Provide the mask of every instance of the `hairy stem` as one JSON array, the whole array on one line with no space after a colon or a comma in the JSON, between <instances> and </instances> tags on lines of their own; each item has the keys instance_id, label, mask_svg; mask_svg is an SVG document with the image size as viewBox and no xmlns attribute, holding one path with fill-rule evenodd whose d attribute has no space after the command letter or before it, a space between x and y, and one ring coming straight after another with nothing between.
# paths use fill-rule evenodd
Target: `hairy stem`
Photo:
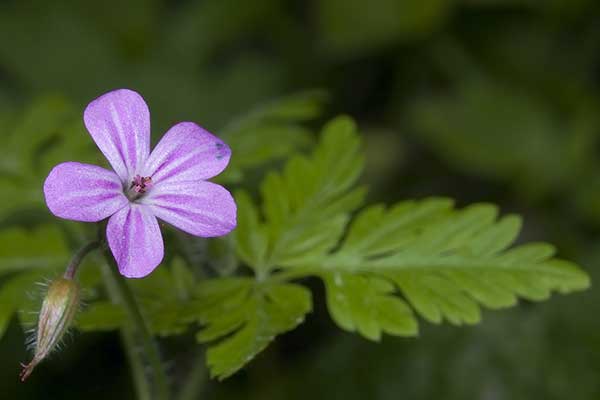
<instances>
[{"instance_id":1,"label":"hairy stem","mask_svg":"<svg viewBox=\"0 0 600 400\"><path fill-rule=\"evenodd\" d=\"M83 246L75 253L67 267L63 278L72 280L74 278L77 271L81 263L87 254L100 246L101 242L97 240L89 242Z\"/></svg>"},{"instance_id":2,"label":"hairy stem","mask_svg":"<svg viewBox=\"0 0 600 400\"><path fill-rule=\"evenodd\" d=\"M128 284L125 280L119 273L113 256L105 245L104 251L104 255L107 262L104 267L105 271L105 281L114 297L114 300L123 306L134 331L141 342L143 353L150 367L152 376L152 387L155 394L155 398L159 400L168 400L170 397L167 377L162 364L159 349L151 334L147 323ZM135 348L133 349L128 349L128 355L136 355ZM142 378L140 374L134 372L134 379ZM141 382L135 387L141 387ZM137 366L132 365L133 369Z\"/></svg>"}]
</instances>

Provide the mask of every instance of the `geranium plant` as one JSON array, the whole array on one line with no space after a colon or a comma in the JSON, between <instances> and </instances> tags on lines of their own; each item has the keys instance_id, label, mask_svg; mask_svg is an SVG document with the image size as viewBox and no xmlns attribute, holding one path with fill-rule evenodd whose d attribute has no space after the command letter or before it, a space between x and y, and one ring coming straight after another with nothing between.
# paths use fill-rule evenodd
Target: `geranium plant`
<instances>
[{"instance_id":1,"label":"geranium plant","mask_svg":"<svg viewBox=\"0 0 600 400\"><path fill-rule=\"evenodd\" d=\"M481 320L481 307L497 309L516 305L519 298L534 301L546 300L553 291L564 293L588 288L589 278L576 264L554 257L554 247L544 243L517 243L522 221L517 215L500 216L497 206L482 203L456 209L451 199L439 197L400 201L391 205L365 204L366 187L358 185L364 163L362 140L352 119L341 115L324 125L316 144L302 123L318 114L322 97L318 92L294 96L258 109L224 129L218 137L189 121L174 125L150 152L150 116L144 100L135 91L120 89L106 94L88 104L83 117L85 126L112 169L71 161L52 166L43 186L46 206L58 218L97 224L92 233L83 224L64 224L55 218L21 240L45 265L17 263L20 248L4 251L1 272L19 271L0 288L0 298L12 297L0 323L1 333L11 312L34 305L20 293L51 271L67 270L50 283L37 322L21 313L23 326L36 324L33 361L23 367L23 380L53 350L70 325L82 331L120 330L128 353L139 398L168 399L181 392L193 399L195 375L187 376L182 386L170 384L158 338L194 331L197 342L206 345L206 361L212 377L224 379L239 371L281 334L298 326L312 310L313 298L303 278L316 277L324 284L328 312L337 327L377 342L384 335L417 337L421 318L431 323L474 324ZM257 183L244 172L266 164L272 168ZM74 135L76 129L61 130L65 143L82 140ZM23 233L9 227L0 233L13 238ZM75 253L68 264L64 237ZM80 146L82 156L94 158L88 147ZM164 221L167 238L165 247L160 225ZM219 184L206 181L218 175ZM46 245L32 244L46 237ZM222 184L236 191L234 197ZM275 161L285 159L282 167ZM78 306L84 296L86 305Z\"/></svg>"}]
</instances>

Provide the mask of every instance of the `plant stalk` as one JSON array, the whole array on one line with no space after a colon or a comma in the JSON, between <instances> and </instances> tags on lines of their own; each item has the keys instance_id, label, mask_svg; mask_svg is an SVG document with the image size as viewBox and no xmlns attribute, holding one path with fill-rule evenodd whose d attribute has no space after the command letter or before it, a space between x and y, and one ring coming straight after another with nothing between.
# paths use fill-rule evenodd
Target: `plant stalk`
<instances>
[{"instance_id":1,"label":"plant stalk","mask_svg":"<svg viewBox=\"0 0 600 400\"><path fill-rule=\"evenodd\" d=\"M101 242L97 240L89 242L82 247L75 253L67 267L63 277L70 280L74 279L77 271L81 263L87 254L100 246Z\"/></svg>"},{"instance_id":2,"label":"plant stalk","mask_svg":"<svg viewBox=\"0 0 600 400\"><path fill-rule=\"evenodd\" d=\"M131 370L131 374L133 379L138 400L152 400L150 383L147 378L144 361L141 356L140 350L136 344L136 339L132 329L129 327L122 327L120 330L120 334L122 342Z\"/></svg>"},{"instance_id":3,"label":"plant stalk","mask_svg":"<svg viewBox=\"0 0 600 400\"><path fill-rule=\"evenodd\" d=\"M104 270L105 282L114 300L123 306L134 331L141 341L144 355L150 367L152 376L152 384L153 391L157 400L169 400L170 396L167 377L163 368L158 346L153 338L147 323L129 286L125 280L119 273L113 257L108 248L104 246L103 251L106 262L104 265ZM132 364L134 380L141 379L143 375L135 371L139 362ZM127 350L129 357L136 356L135 348ZM147 385L137 381L136 388L140 388ZM131 346L131 342L125 341L125 346Z\"/></svg>"},{"instance_id":4,"label":"plant stalk","mask_svg":"<svg viewBox=\"0 0 600 400\"><path fill-rule=\"evenodd\" d=\"M207 375L206 366L203 354L196 354L191 371L186 377L187 378L176 400L196 400L200 399L207 380Z\"/></svg>"}]
</instances>

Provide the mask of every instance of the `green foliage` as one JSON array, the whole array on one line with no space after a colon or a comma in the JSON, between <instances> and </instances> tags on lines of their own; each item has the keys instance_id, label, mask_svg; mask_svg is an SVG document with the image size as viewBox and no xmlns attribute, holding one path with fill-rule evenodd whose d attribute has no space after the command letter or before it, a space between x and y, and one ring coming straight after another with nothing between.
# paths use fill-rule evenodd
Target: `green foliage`
<instances>
[{"instance_id":1,"label":"green foliage","mask_svg":"<svg viewBox=\"0 0 600 400\"><path fill-rule=\"evenodd\" d=\"M428 321L438 323L445 319L454 324L475 323L480 320L480 305L494 309L515 305L518 297L537 301L546 299L553 290L564 293L589 287L588 276L573 263L553 258L554 250L549 244L535 243L511 247L521 228L520 217L510 215L498 219L497 207L487 204L478 204L462 209L455 209L451 200L440 198L401 202L388 209L380 205L367 207L355 216L351 224L346 228L351 212L362 202L362 193L353 188L362 166L358 137L351 121L342 116L325 126L321 141L311 156L291 158L281 173L269 173L261 186L263 205L261 214L247 193L242 192L237 195L240 217L235 239L238 255L263 279L286 280L314 275L324 279L329 311L334 321L343 329L357 332L368 339L379 340L383 332L395 335L416 335L418 323L409 305Z\"/></svg>"},{"instance_id":2,"label":"green foliage","mask_svg":"<svg viewBox=\"0 0 600 400\"><path fill-rule=\"evenodd\" d=\"M170 268L161 268L145 279L129 281L129 284L136 295L137 300L142 308L152 331L155 335L166 336L180 334L186 331L189 321L185 317L185 309L189 304L196 286L196 279L191 272L183 263L181 259L176 259L171 262ZM101 300L93 303L83 309L76 321L78 328L85 331L103 331L117 329L122 326L128 324L127 316L120 304L114 304L107 300Z\"/></svg>"},{"instance_id":3,"label":"green foliage","mask_svg":"<svg viewBox=\"0 0 600 400\"><path fill-rule=\"evenodd\" d=\"M494 206L483 204L474 205L461 210L452 210L450 201L442 199L430 199L417 202L402 202L387 211L381 206L370 207L361 212L350 227L347 238L338 251L323 261L322 269L379 275L395 283L403 295L427 321L438 323L444 318L454 324L480 322L479 304L491 308L500 308L516 305L517 296L536 301L547 299L553 289L564 293L587 288L589 284L588 276L572 263L552 258L554 251L552 246L542 243L526 244L510 248L520 229L520 219L513 215L496 220L498 212Z\"/></svg>"},{"instance_id":4,"label":"green foliage","mask_svg":"<svg viewBox=\"0 0 600 400\"><path fill-rule=\"evenodd\" d=\"M324 281L327 293L327 305L332 318L338 326L345 330L352 332L356 331L363 336L372 340L379 341L383 332L394 335L403 336L412 336L418 333L418 325L411 310L403 300L393 294L397 290L390 281L373 276L365 276L343 272L324 272L320 274Z\"/></svg>"},{"instance_id":5,"label":"green foliage","mask_svg":"<svg viewBox=\"0 0 600 400\"><path fill-rule=\"evenodd\" d=\"M0 297L2 305L0 309L0 339L3 334L7 324L14 313L18 312L19 319L24 328L31 328L36 322L37 315L45 290L45 282L61 275L64 271L71 256L62 231L53 225L39 225L28 230L15 226L0 230L0 243L11 244L0 247ZM79 279L85 290L83 294L84 300L94 299L96 295L93 289L100 281L98 266L93 260L89 259L83 263Z\"/></svg>"},{"instance_id":6,"label":"green foliage","mask_svg":"<svg viewBox=\"0 0 600 400\"><path fill-rule=\"evenodd\" d=\"M304 317L312 308L311 294L308 290L299 285L269 281L259 282L252 278L221 278L195 282L190 270L182 264L178 259L168 268L159 269L146 279L130 282L154 333L163 336L180 334L186 331L190 324L198 323L204 328L195 335L200 343L215 342L207 351L207 362L211 369L212 376L222 379L234 373L261 351L278 335L292 329L303 321ZM96 331L113 330L128 324L126 314L120 306L106 301L97 301L83 310L77 320L78 328L85 331ZM178 281L178 275L185 275L184 279Z\"/></svg>"},{"instance_id":7,"label":"green foliage","mask_svg":"<svg viewBox=\"0 0 600 400\"><path fill-rule=\"evenodd\" d=\"M361 141L353 121L347 117L337 118L324 125L318 145L308 154L296 154L312 144L312 135L302 124L320 114L324 99L322 93L312 92L289 97L262 107L226 127L221 135L233 148L232 172L221 180L239 183L245 172L290 157L280 171L268 171L259 187L262 202L256 205L249 190L237 190L238 226L232 237L238 259L252 269L253 276L230 276L236 267L220 273L220 278L208 278L201 265L215 245L195 249L190 238L168 262L168 268L159 268L145 279L128 281L153 334L160 336L180 335L193 331L198 342L208 344L207 363L214 378L223 379L233 374L264 350L275 337L297 327L313 307L310 290L290 281L314 275L324 282L329 314L339 327L378 342L384 334L415 337L419 329L416 313L431 322L475 323L480 320L480 306L495 309L515 305L519 297L529 300L545 300L553 290L565 293L588 287L588 277L574 264L553 258L554 249L548 244L528 244L511 247L520 230L520 219L515 216L498 217L497 207L483 203L456 210L451 200L438 198L401 202L388 208L382 205L366 206L359 213L367 191L358 185L364 162ZM64 267L69 259L64 233L71 245L77 245L81 232L65 223L60 230L22 219L15 210L43 209L40 185L51 165L70 159L100 159L80 123L64 100L42 100L20 116L3 120L11 133L1 174L4 191L14 182L18 202L6 208L12 215L0 227L0 240L15 245L0 248L0 275L5 279L0 289L0 335L16 310L24 327L36 322L26 311L34 308L34 301L24 294L35 281ZM127 327L130 322L121 304L111 302L99 288L102 282L97 265L88 265L80 275L87 303L75 322L81 331L106 331ZM33 130L41 129L35 121L43 122L45 134L30 143L22 140ZM29 197L22 189L31 190L31 202L22 202ZM27 232L18 224L35 227Z\"/></svg>"},{"instance_id":8,"label":"green foliage","mask_svg":"<svg viewBox=\"0 0 600 400\"><path fill-rule=\"evenodd\" d=\"M560 126L549 105L528 94L503 84L481 79L475 79L460 83L454 96L442 96L417 102L413 107L412 119L416 125L416 131L447 160L467 173L475 173L496 179L511 180L521 185L527 190L544 191L564 186L564 179L572 175L578 159L572 158L576 135L564 135L567 126ZM557 163L557 158L564 162Z\"/></svg>"},{"instance_id":9,"label":"green foliage","mask_svg":"<svg viewBox=\"0 0 600 400\"><path fill-rule=\"evenodd\" d=\"M6 136L4 144L0 150L0 190L3 194L0 204L0 223L3 216L13 215L20 210L45 209L41 188L44 180L51 168L60 162L75 161L107 165L83 126L81 112L71 105L65 98L57 96L47 96L38 99L19 113L3 115L0 119L0 127ZM323 92L311 91L283 98L265 105L239 118L224 129L221 136L232 146L233 154L230 167L218 179L224 182L238 182L243 176L243 170L254 168L287 156L291 153L312 143L311 132L301 124L320 115L327 96Z\"/></svg>"},{"instance_id":10,"label":"green foliage","mask_svg":"<svg viewBox=\"0 0 600 400\"><path fill-rule=\"evenodd\" d=\"M19 274L4 281L0 289L0 338L3 336L12 316L17 312L29 313L35 311L30 306L35 298L36 284L40 284L47 275L46 271L34 271Z\"/></svg>"},{"instance_id":11,"label":"green foliage","mask_svg":"<svg viewBox=\"0 0 600 400\"><path fill-rule=\"evenodd\" d=\"M6 324L15 312L19 311L19 319L25 327L30 327L35 321L35 312L39 305L44 288L34 285L59 274L59 270L65 268L70 258L68 242L65 238L65 232L72 230L64 225L65 230L44 223L51 219L44 203L42 188L43 182L50 168L60 162L75 158L81 161L92 161L97 157L93 143L84 132L80 116L69 102L61 96L45 96L38 99L20 111L4 115L0 120L0 127L3 131L4 141L0 151L0 240L0 278L5 279L0 286L0 295L4 300L0 312L0 338L4 332ZM94 286L98 281L98 277L86 272L82 278L86 285Z\"/></svg>"},{"instance_id":12,"label":"green foliage","mask_svg":"<svg viewBox=\"0 0 600 400\"><path fill-rule=\"evenodd\" d=\"M261 186L261 192L264 200L262 210L265 217L265 223L259 221L257 210L245 194L239 194L239 204L240 228L234 233L240 256L261 275L276 266L282 266L303 261L308 262L313 258L317 259L336 245L338 237L342 234L350 212L362 203L365 192L363 188L349 189L358 179L363 163L363 158L360 152L360 141L355 131L355 125L349 118L341 117L326 125L323 130L321 142L310 157L295 156L290 159L281 173L272 172L267 175Z\"/></svg>"},{"instance_id":13,"label":"green foliage","mask_svg":"<svg viewBox=\"0 0 600 400\"><path fill-rule=\"evenodd\" d=\"M64 98L50 96L40 99L19 115L12 124L7 124L8 136L6 145L3 149L2 163L0 167L1 174L12 175L27 175L35 170L36 162L35 158L39 153L41 144L50 140L57 134L69 119L73 117L73 111Z\"/></svg>"},{"instance_id":14,"label":"green foliage","mask_svg":"<svg viewBox=\"0 0 600 400\"><path fill-rule=\"evenodd\" d=\"M248 265L252 267L257 271L265 270L268 245L268 234L265 226L259 219L259 215L258 211L249 195L244 191L239 191L235 196L236 202L238 209L238 225L236 229L232 234L234 236L238 257Z\"/></svg>"},{"instance_id":15,"label":"green foliage","mask_svg":"<svg viewBox=\"0 0 600 400\"><path fill-rule=\"evenodd\" d=\"M85 307L77 316L76 323L77 328L83 331L108 331L117 329L125 324L126 318L125 311L120 307L109 302L103 301L97 301Z\"/></svg>"},{"instance_id":16,"label":"green foliage","mask_svg":"<svg viewBox=\"0 0 600 400\"><path fill-rule=\"evenodd\" d=\"M327 97L325 93L318 91L313 91L298 94L280 99L259 107L229 124L220 132L221 138L231 145L233 155L230 164L226 170L218 179L223 182L239 182L243 177L242 170L254 168L273 160L280 159L302 148L309 146L313 142L311 132L300 124L319 116Z\"/></svg>"},{"instance_id":17,"label":"green foliage","mask_svg":"<svg viewBox=\"0 0 600 400\"><path fill-rule=\"evenodd\" d=\"M64 242L61 237L61 233L57 228L50 226L42 226L30 231L16 227L0 231L0 243L10 243L10 245L0 247L0 276L14 272L30 269L50 269L65 265L68 260L68 251Z\"/></svg>"},{"instance_id":18,"label":"green foliage","mask_svg":"<svg viewBox=\"0 0 600 400\"><path fill-rule=\"evenodd\" d=\"M0 243L11 244L0 246L0 278L2 279L0 287L0 338L2 337L8 323L15 312L23 311L21 317L27 319L28 315L36 309L32 307L36 300L36 294L42 290L35 284L42 283L44 278L54 275L57 269L65 266L68 260L68 252L58 229L47 226L42 226L30 232L20 228L13 228L0 231Z\"/></svg>"},{"instance_id":19,"label":"green foliage","mask_svg":"<svg viewBox=\"0 0 600 400\"><path fill-rule=\"evenodd\" d=\"M235 279L231 278L209 281L197 288L200 296L195 306L195 316L205 328L196 335L199 342L208 342L221 339L207 350L207 362L211 370L211 375L223 379L234 373L251 360L273 340L275 336L294 328L304 320L304 316L312 309L311 293L302 286L287 283L257 282L253 279Z\"/></svg>"},{"instance_id":20,"label":"green foliage","mask_svg":"<svg viewBox=\"0 0 600 400\"><path fill-rule=\"evenodd\" d=\"M52 276L65 267L70 257L64 234L71 245L77 246L80 240L89 234L63 222L61 229L40 224L51 218L43 201L42 184L49 170L58 163L70 160L106 164L83 127L80 112L62 97L48 96L39 99L18 113L4 113L0 118L0 126L6 135L5 144L0 151L0 189L3 195L0 210L0 241L11 245L0 247L0 276L9 275L0 287L0 296L12 298L3 307L0 314L2 325L1 333L15 311L22 310L21 321L28 326L35 322L31 312L35 310L37 298L33 300L25 291L15 296L18 290L37 279ZM310 132L302 127L302 123L318 116L324 104L325 96L322 92L313 91L287 97L258 108L229 125L222 135L231 142L235 153L232 162L234 174L241 178L242 169L254 168L278 158L284 157L291 152L312 142ZM170 270L158 270L152 277L132 284L150 319L152 331L160 335L172 335L182 333L189 323L180 316L182 308L186 305L195 286L195 278L188 267L177 258ZM80 275L89 305L79 317L78 326L83 330L111 330L123 325L125 315L121 307L102 300L97 302L98 293L95 289L101 281L97 265L83 265ZM26 230L19 225L34 227Z\"/></svg>"},{"instance_id":21,"label":"green foliage","mask_svg":"<svg viewBox=\"0 0 600 400\"><path fill-rule=\"evenodd\" d=\"M399 40L404 41L415 37L428 36L444 22L451 7L450 2L442 0L429 0L425 1L413 0L399 2L392 0L377 0L371 3L366 7L359 1L326 0L318 2L319 20L326 44L336 53L348 54L366 52L393 43ZM356 29L358 25L362 29Z\"/></svg>"},{"instance_id":22,"label":"green foliage","mask_svg":"<svg viewBox=\"0 0 600 400\"><path fill-rule=\"evenodd\" d=\"M40 188L49 169L58 162L72 160L106 163L81 125L82 106L104 91L124 85L140 90L151 107L154 144L174 120L194 120L222 136L234 149L230 166L219 180L232 186L240 210L238 230L231 237L209 241L165 229L166 264L145 280L130 282L155 335L190 335L226 326L226 317L200 321L204 309L216 308L237 294L223 289L235 274L247 277L232 285L253 304L259 286L284 285L310 275L323 281L330 316L339 327L376 341L382 334L408 336L417 334L417 320L463 324L477 321L483 308L498 308L585 286L588 280L569 263L554 260L548 244L521 244L529 238L555 240L562 256L586 262L594 274L600 215L598 57L598 3L592 0L393 1L322 0L317 2L262 0L243 2L215 0L162 2L154 0L89 2L4 2L0 8L0 247L0 337L15 312L23 324L30 324L43 288L34 284L59 274L81 240L96 235L91 224L60 222L49 214ZM311 387L313 399L416 398L598 399L597 369L600 364L597 315L600 300L595 291L485 315L485 323L468 329L444 329L422 323L418 328L422 340L387 340L376 346L349 335L315 335L301 358L273 357L255 365L247 381L203 388L218 397L303 399ZM304 93L277 101L218 129L233 116L261 101L315 83L336 93L331 109L357 112L368 131L359 147L371 160L365 181L373 188L369 198L388 201L390 205L362 206L363 193L336 212L323 212L329 203L313 193L297 200L293 190L312 184L313 157L280 170L280 163L299 151L308 153L316 141L309 127L324 103L320 94ZM87 301L78 325L88 331L117 329L127 323L122 307L111 303L94 262L79 271ZM17 386L13 376L22 351L12 336L4 338L3 398L47 397L47 381ZM458 198L458 202L491 201L527 214L524 234L517 216L498 216L489 204L455 209L447 198L394 203L397 199L438 193ZM221 353L211 367L225 375L239 368L260 342L247 343ZM203 380L180 377L191 337L169 340L163 351L177 349L174 383ZM53 387L54 398L68 397L89 386L93 365L66 385ZM72 356L83 348L70 345L69 362L81 359L88 366L103 346L85 346L85 358ZM237 335L252 321L238 319L239 326L214 340L213 347ZM224 282L214 303L205 305L212 282ZM280 205L282 222L268 215L267 205ZM119 393L123 380L107 381L106 392ZM49 91L60 96L35 97ZM319 166L316 175L329 177ZM62 229L48 228L48 220Z\"/></svg>"},{"instance_id":23,"label":"green foliage","mask_svg":"<svg viewBox=\"0 0 600 400\"><path fill-rule=\"evenodd\" d=\"M0 150L0 190L3 194L0 205L0 222L3 217L16 214L20 210L32 210L45 208L41 188L49 170L58 163L76 158L80 161L92 161L97 157L93 143L83 129L81 118L70 103L61 96L46 96L38 99L29 106L12 117L4 126L6 138L4 144Z\"/></svg>"},{"instance_id":24,"label":"green foliage","mask_svg":"<svg viewBox=\"0 0 600 400\"><path fill-rule=\"evenodd\" d=\"M516 192L539 203L551 196L565 196L561 203L563 207L575 210L582 220L600 221L599 182L596 172L599 166L596 154L599 120L597 115L598 99L582 92L586 84L584 80L564 86L552 87L554 102L539 95L537 91L528 91L519 86L500 81L489 74L482 74L455 82L455 89L452 93L424 97L412 104L408 112L415 133L444 161L464 174L481 177L512 186ZM546 81L561 81L558 77L566 74L581 75L573 57L564 57L569 61L558 70L532 71L530 64L520 65L524 58L550 58L555 44L543 42L537 45L539 38L524 31L524 42L531 43L515 55L511 43L508 50L505 45L499 46L496 57L516 63L507 67L517 69L530 80L540 79L539 86ZM532 48L536 48L535 54L530 54Z\"/></svg>"}]
</instances>

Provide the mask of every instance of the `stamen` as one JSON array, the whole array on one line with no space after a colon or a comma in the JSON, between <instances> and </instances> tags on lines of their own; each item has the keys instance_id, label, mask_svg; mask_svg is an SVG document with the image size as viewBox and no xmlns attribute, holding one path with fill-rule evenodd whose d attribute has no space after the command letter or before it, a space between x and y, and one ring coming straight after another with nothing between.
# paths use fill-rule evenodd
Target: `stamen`
<instances>
[{"instance_id":1,"label":"stamen","mask_svg":"<svg viewBox=\"0 0 600 400\"><path fill-rule=\"evenodd\" d=\"M140 175L136 175L130 185L129 190L128 196L130 200L134 200L138 198L148 190L152 187L152 177L141 177Z\"/></svg>"}]
</instances>

